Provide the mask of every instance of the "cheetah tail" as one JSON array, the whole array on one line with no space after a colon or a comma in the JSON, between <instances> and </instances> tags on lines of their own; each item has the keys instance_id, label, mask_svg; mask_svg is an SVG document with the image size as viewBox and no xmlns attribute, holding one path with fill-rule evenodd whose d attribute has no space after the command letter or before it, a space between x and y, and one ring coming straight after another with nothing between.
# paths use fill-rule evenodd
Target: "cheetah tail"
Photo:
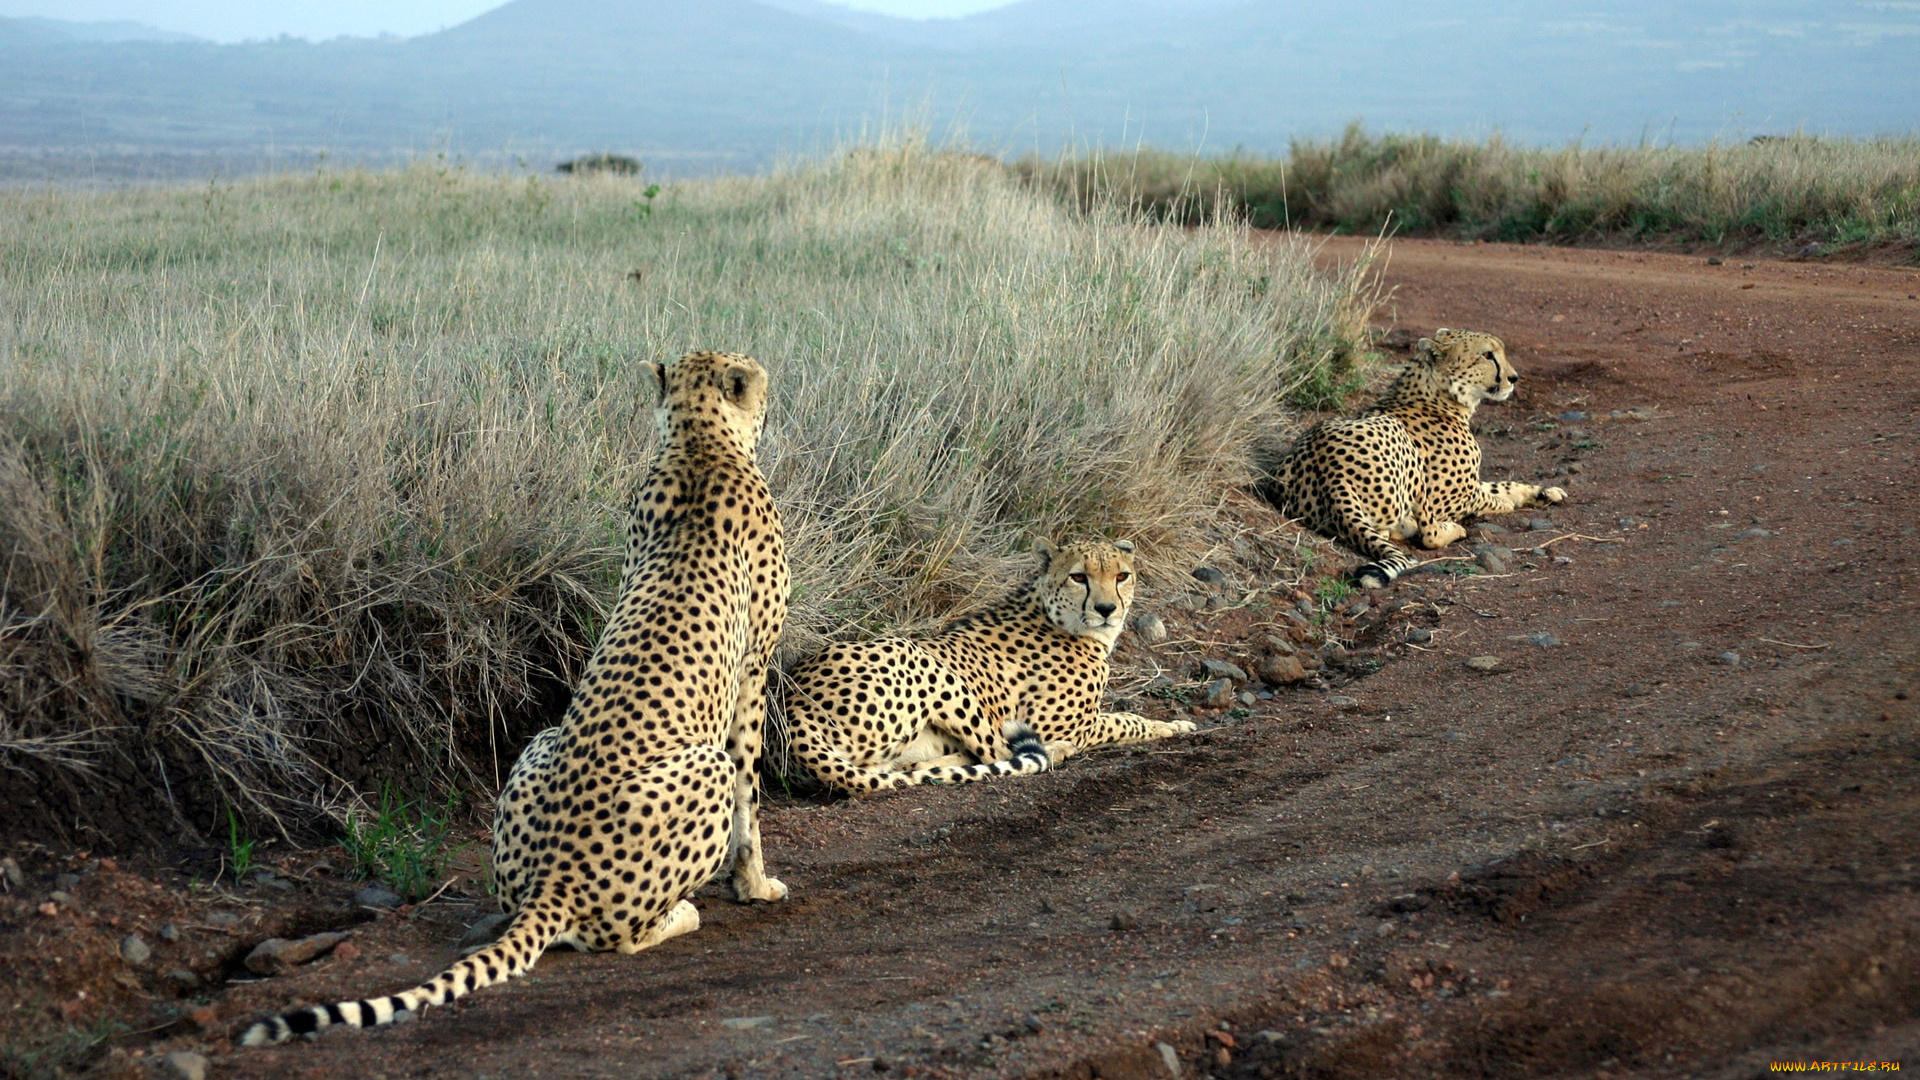
<instances>
[{"instance_id":1,"label":"cheetah tail","mask_svg":"<svg viewBox=\"0 0 1920 1080\"><path fill-rule=\"evenodd\" d=\"M1029 775L1047 771L1051 768L1051 758L1035 729L1019 719L1010 719L1003 724L1002 732L1009 744L1011 753L1007 759L966 765L930 766L905 772L909 783L932 784L968 783L1008 776Z\"/></svg>"},{"instance_id":2,"label":"cheetah tail","mask_svg":"<svg viewBox=\"0 0 1920 1080\"><path fill-rule=\"evenodd\" d=\"M1362 565L1353 572L1353 583L1361 589L1379 589L1387 586L1399 576L1417 564L1417 560L1404 552L1394 551L1389 555Z\"/></svg>"},{"instance_id":3,"label":"cheetah tail","mask_svg":"<svg viewBox=\"0 0 1920 1080\"><path fill-rule=\"evenodd\" d=\"M447 1004L473 990L511 979L525 973L562 932L566 922L558 913L539 910L532 905L522 909L498 940L456 963L430 981L408 991L374 999L343 1002L288 1012L260 1021L247 1028L239 1042L247 1047L277 1044L297 1035L309 1035L332 1026L346 1025L357 1028L389 1024L402 1014Z\"/></svg>"}]
</instances>

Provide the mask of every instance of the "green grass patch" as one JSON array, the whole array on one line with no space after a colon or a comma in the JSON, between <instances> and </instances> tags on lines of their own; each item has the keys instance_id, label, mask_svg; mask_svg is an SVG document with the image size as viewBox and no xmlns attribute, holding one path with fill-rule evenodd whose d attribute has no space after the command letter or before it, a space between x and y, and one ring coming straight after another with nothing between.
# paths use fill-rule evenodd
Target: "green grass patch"
<instances>
[{"instance_id":1,"label":"green grass patch","mask_svg":"<svg viewBox=\"0 0 1920 1080\"><path fill-rule=\"evenodd\" d=\"M1548 149L1515 145L1498 136L1478 142L1427 135L1373 134L1356 125L1334 140L1296 140L1284 156L1232 155L1202 159L1156 151L1018 163L1020 173L1084 206L1118 198L1163 218L1192 223L1228 214L1263 228L1298 228L1369 234L1431 234L1480 239L1573 243L1662 242L1724 246L1785 245L1816 252L1861 245L1907 246L1909 260L1920 256L1920 136L1854 139L1790 136L1702 146L1570 146Z\"/></svg>"},{"instance_id":2,"label":"green grass patch","mask_svg":"<svg viewBox=\"0 0 1920 1080\"><path fill-rule=\"evenodd\" d=\"M450 830L459 802L458 794L450 794L437 803L425 797L400 799L390 785L382 787L378 809L349 813L341 841L359 877L384 883L410 903L425 899L441 883L458 848L450 846Z\"/></svg>"}]
</instances>

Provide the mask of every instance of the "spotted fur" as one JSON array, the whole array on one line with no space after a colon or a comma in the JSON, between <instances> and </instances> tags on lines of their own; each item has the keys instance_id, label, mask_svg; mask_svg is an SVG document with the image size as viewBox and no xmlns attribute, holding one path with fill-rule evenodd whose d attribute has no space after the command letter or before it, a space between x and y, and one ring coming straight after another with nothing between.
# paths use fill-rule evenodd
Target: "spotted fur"
<instances>
[{"instance_id":1,"label":"spotted fur","mask_svg":"<svg viewBox=\"0 0 1920 1080\"><path fill-rule=\"evenodd\" d=\"M1280 509L1315 530L1345 543L1369 559L1353 576L1365 588L1383 587L1418 561L1392 541L1412 538L1428 550L1447 546L1465 536L1462 520L1512 512L1525 506L1559 503L1566 497L1562 489L1512 481L1480 481L1481 450L1469 426L1478 403L1510 399L1519 377L1507 359L1502 342L1489 334L1443 328L1417 343L1411 360L1379 400L1358 418L1324 421L1304 434L1273 469L1265 490Z\"/></svg>"},{"instance_id":2,"label":"spotted fur","mask_svg":"<svg viewBox=\"0 0 1920 1080\"><path fill-rule=\"evenodd\" d=\"M1162 722L1135 715L1097 711L1109 677L1108 656L1124 625L1134 591L1132 545L1085 541L1057 549L1043 541L1036 546L1045 563L1040 575L1003 601L923 639L891 638L835 646L795 669L786 700L791 751L822 782L860 796L912 784L972 782L1002 776L1035 774L1074 752L1108 744L1139 742L1194 730L1192 722Z\"/></svg>"},{"instance_id":3,"label":"spotted fur","mask_svg":"<svg viewBox=\"0 0 1920 1080\"><path fill-rule=\"evenodd\" d=\"M631 953L698 928L700 916L687 897L731 862L733 891L740 901L783 899L788 889L765 873L758 831L756 766L761 747L766 667L785 617L789 580L778 513L752 455L766 415L768 379L756 360L735 354L694 352L673 366L653 365L662 447L632 505L620 597L560 725L538 734L517 762L495 807L493 865L502 905L513 917L501 937L414 989L380 998L321 1006L275 1016L249 1027L241 1042L260 1046L329 1027L378 1025L525 973L550 945Z\"/></svg>"}]
</instances>

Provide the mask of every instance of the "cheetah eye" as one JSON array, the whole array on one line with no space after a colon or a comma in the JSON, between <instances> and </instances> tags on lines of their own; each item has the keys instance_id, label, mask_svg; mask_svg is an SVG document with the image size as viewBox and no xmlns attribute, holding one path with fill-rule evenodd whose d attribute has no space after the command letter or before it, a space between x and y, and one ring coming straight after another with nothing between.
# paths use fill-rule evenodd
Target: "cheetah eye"
<instances>
[{"instance_id":1,"label":"cheetah eye","mask_svg":"<svg viewBox=\"0 0 1920 1080\"><path fill-rule=\"evenodd\" d=\"M1088 581L1088 575L1082 572L1077 572L1069 575L1070 580L1075 583L1085 585Z\"/></svg>"},{"instance_id":2,"label":"cheetah eye","mask_svg":"<svg viewBox=\"0 0 1920 1080\"><path fill-rule=\"evenodd\" d=\"M1121 571L1116 576L1116 583L1123 583L1129 580L1132 576L1130 572Z\"/></svg>"},{"instance_id":3,"label":"cheetah eye","mask_svg":"<svg viewBox=\"0 0 1920 1080\"><path fill-rule=\"evenodd\" d=\"M1483 353L1484 358L1491 361L1496 359L1494 352L1490 350L1488 350Z\"/></svg>"}]
</instances>

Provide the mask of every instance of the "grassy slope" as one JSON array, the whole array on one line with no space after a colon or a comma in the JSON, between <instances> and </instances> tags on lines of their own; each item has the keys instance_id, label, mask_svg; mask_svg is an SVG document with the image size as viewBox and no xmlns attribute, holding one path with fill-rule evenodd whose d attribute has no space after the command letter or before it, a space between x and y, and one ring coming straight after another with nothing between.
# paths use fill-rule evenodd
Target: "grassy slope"
<instances>
[{"instance_id":1,"label":"grassy slope","mask_svg":"<svg viewBox=\"0 0 1920 1080\"><path fill-rule=\"evenodd\" d=\"M1355 126L1338 140L1296 142L1284 159L1238 155L1204 160L1152 151L1100 159L1020 163L1022 173L1079 198L1117 198L1181 220L1200 220L1227 204L1257 227L1299 227L1368 233L1392 231L1517 241L1594 242L1647 241L1739 246L1793 243L1804 251L1859 245L1920 246L1920 138L1832 139L1793 137L1699 147L1582 147L1531 150L1502 141L1468 142L1428 136L1369 135Z\"/></svg>"},{"instance_id":2,"label":"grassy slope","mask_svg":"<svg viewBox=\"0 0 1920 1080\"><path fill-rule=\"evenodd\" d=\"M1285 396L1324 387L1351 353L1364 317L1358 284L1317 277L1300 246L1254 244L1235 226L1176 231L1064 210L980 160L902 145L752 179L686 185L653 197L625 178L505 179L421 166L396 174L330 173L191 188L0 193L0 713L0 758L35 777L29 820L87 824L124 838L128 819L166 817L225 836L225 802L263 827L299 828L358 801L385 775L410 793L451 784L490 792L523 737L552 719L613 587L625 496L651 453L650 403L634 362L712 346L756 353L775 374L775 405L762 455L787 519L797 588L788 655L834 633L923 622L1005 581L1031 533L1101 532L1137 538L1151 558L1171 563L1226 490L1246 482L1248 444L1283 421Z\"/></svg>"}]
</instances>

